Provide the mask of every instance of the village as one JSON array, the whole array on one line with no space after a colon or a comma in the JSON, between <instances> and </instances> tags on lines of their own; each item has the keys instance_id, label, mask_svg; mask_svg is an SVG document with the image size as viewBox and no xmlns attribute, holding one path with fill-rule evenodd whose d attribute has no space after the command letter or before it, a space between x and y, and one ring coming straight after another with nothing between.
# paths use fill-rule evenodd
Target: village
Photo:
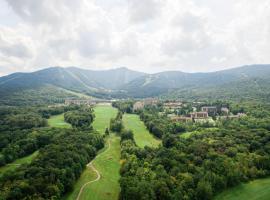
<instances>
[{"instance_id":1,"label":"village","mask_svg":"<svg viewBox=\"0 0 270 200\"><path fill-rule=\"evenodd\" d=\"M172 121L185 123L190 122L205 122L214 123L214 121L224 119L238 119L247 115L244 113L238 113L234 114L230 112L229 106L211 105L207 105L203 102L185 102L174 100L176 101L166 101L162 102L157 99L153 98L148 98L135 102L133 106L133 111L138 111L142 109L147 106L153 106L162 105L163 110L160 114L164 114L172 120Z\"/></svg>"}]
</instances>

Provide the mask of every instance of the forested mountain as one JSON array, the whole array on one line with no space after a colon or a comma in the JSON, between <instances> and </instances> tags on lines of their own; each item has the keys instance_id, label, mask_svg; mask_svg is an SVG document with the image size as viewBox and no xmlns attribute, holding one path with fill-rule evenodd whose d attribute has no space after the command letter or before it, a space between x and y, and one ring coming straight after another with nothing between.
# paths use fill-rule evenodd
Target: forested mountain
<instances>
[{"instance_id":1,"label":"forested mountain","mask_svg":"<svg viewBox=\"0 0 270 200\"><path fill-rule=\"evenodd\" d=\"M65 68L57 67L53 67L31 73L16 73L0 78L0 89L10 89L14 90L21 89L31 88L39 86L46 84L49 84L68 89L82 91L88 91L100 89L115 89L126 83L135 79L145 74L138 72L132 71L126 68L121 68L101 71L97 71L81 69L74 67Z\"/></svg>"},{"instance_id":2,"label":"forested mountain","mask_svg":"<svg viewBox=\"0 0 270 200\"><path fill-rule=\"evenodd\" d=\"M49 68L31 73L16 73L6 76L0 78L0 104L8 104L13 105L17 102L25 102L29 103L32 101L35 103L50 101L54 102L64 98L77 96L72 91L100 97L105 97L114 89L118 88L122 85L139 77L144 75L144 73L133 71L126 68L121 68L109 70L97 71L81 69L74 67L64 68L56 67Z\"/></svg>"},{"instance_id":3,"label":"forested mountain","mask_svg":"<svg viewBox=\"0 0 270 200\"><path fill-rule=\"evenodd\" d=\"M197 95L197 92L209 91L210 89L219 91L220 89L224 89L225 85L229 92L234 88L230 86L246 83L250 85L257 85L256 79L257 80L259 79L263 86L265 81L270 79L270 65L252 65L250 66L245 66L237 68L215 72L207 73L186 73L175 71L167 72L163 72L155 74L147 75L134 80L129 83L125 85L123 89L126 90L128 95L141 97L142 96L153 96L163 94L169 92L183 90L194 91Z\"/></svg>"},{"instance_id":4,"label":"forested mountain","mask_svg":"<svg viewBox=\"0 0 270 200\"><path fill-rule=\"evenodd\" d=\"M0 102L5 98L17 96L26 96L30 94L34 91L44 94L44 87L47 92L50 87L49 98L54 97L54 92L58 98L65 98L72 95L65 90L79 92L98 97L106 98L111 97L119 98L132 97L145 97L165 95L168 97L180 98L191 97L199 98L208 96L220 98L227 97L240 96L246 98L260 97L267 98L269 95L270 65L250 65L222 71L207 73L186 73L178 71L170 71L151 74L147 74L130 70L126 68L121 68L109 70L98 71L82 69L74 67L65 68L57 67L49 68L31 73L16 73L0 78Z\"/></svg>"}]
</instances>

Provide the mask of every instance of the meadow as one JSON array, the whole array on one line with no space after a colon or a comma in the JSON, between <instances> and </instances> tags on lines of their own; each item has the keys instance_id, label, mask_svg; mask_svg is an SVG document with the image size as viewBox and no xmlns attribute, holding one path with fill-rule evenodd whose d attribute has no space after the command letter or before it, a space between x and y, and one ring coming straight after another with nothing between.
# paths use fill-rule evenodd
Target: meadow
<instances>
[{"instance_id":1,"label":"meadow","mask_svg":"<svg viewBox=\"0 0 270 200\"><path fill-rule=\"evenodd\" d=\"M270 198L270 192L269 188L270 182L270 178L265 178L267 179L259 179L252 181L248 183L241 184L237 186L224 191L215 197L214 200L269 200Z\"/></svg>"},{"instance_id":2,"label":"meadow","mask_svg":"<svg viewBox=\"0 0 270 200\"><path fill-rule=\"evenodd\" d=\"M71 128L71 125L70 124L65 122L64 119L64 114L59 114L61 115L56 115L49 118L48 121L49 126L59 128Z\"/></svg>"},{"instance_id":3,"label":"meadow","mask_svg":"<svg viewBox=\"0 0 270 200\"><path fill-rule=\"evenodd\" d=\"M145 146L156 147L161 143L161 141L157 139L151 134L149 132L144 124L140 119L138 115L134 114L124 114L123 118L123 122L126 129L129 129L133 131L135 141L138 146L142 148Z\"/></svg>"}]
</instances>

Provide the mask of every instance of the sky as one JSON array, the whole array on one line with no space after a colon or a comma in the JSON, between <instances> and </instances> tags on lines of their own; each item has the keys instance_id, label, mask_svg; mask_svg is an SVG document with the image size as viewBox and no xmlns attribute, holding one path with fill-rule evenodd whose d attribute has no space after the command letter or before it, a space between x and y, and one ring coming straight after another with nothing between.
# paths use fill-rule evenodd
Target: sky
<instances>
[{"instance_id":1,"label":"sky","mask_svg":"<svg viewBox=\"0 0 270 200\"><path fill-rule=\"evenodd\" d=\"M265 64L270 63L270 0L133 0L0 0L0 76L20 71L25 72L33 71L53 66L75 66L90 69L100 70L121 67L126 67L135 70L151 73L169 70L176 70L188 72L199 72L216 71L249 64Z\"/></svg>"}]
</instances>

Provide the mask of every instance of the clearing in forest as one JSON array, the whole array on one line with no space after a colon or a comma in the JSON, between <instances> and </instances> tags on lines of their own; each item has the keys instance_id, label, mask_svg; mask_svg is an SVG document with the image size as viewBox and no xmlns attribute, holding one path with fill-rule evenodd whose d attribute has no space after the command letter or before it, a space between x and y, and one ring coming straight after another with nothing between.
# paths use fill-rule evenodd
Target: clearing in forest
<instances>
[{"instance_id":1,"label":"clearing in forest","mask_svg":"<svg viewBox=\"0 0 270 200\"><path fill-rule=\"evenodd\" d=\"M151 134L149 132L144 124L140 119L138 115L134 114L124 114L123 118L123 122L126 129L129 129L133 131L134 137L135 140L137 145L142 148L145 146L156 147L161 143L161 141L157 139Z\"/></svg>"},{"instance_id":2,"label":"clearing in forest","mask_svg":"<svg viewBox=\"0 0 270 200\"><path fill-rule=\"evenodd\" d=\"M59 128L71 128L71 124L68 123L64 121L64 114L58 114L60 115L55 115L50 117L48 120L48 122L49 126Z\"/></svg>"},{"instance_id":3,"label":"clearing in forest","mask_svg":"<svg viewBox=\"0 0 270 200\"><path fill-rule=\"evenodd\" d=\"M214 198L216 200L264 200L269 200L270 198L270 192L269 188L270 184L270 178L265 178L267 179L259 179L252 181L248 183L241 184L235 187L229 189L221 193Z\"/></svg>"}]
</instances>

